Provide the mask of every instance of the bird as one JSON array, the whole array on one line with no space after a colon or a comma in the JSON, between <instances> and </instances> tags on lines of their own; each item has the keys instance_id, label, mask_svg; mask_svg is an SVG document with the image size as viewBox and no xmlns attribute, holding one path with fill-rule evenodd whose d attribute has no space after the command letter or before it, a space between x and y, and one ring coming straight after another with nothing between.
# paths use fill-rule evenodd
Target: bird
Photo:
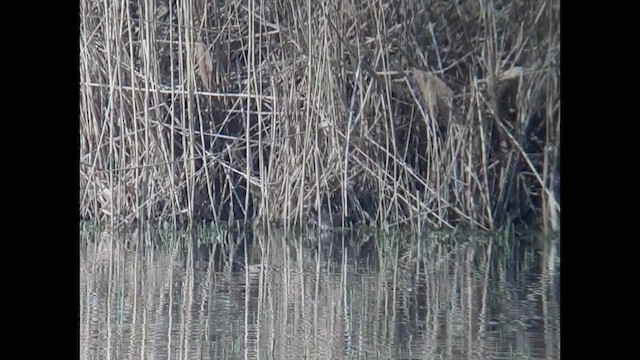
<instances>
[{"instance_id":1,"label":"bird","mask_svg":"<svg viewBox=\"0 0 640 360\"><path fill-rule=\"evenodd\" d=\"M340 214L330 213L324 210L320 211L320 216L319 220L317 211L311 209L310 223L314 226L319 230L325 232L337 231L347 229L343 225L343 218ZM347 225L348 223L347 218L345 218L344 224ZM318 219L320 222L318 224Z\"/></svg>"}]
</instances>

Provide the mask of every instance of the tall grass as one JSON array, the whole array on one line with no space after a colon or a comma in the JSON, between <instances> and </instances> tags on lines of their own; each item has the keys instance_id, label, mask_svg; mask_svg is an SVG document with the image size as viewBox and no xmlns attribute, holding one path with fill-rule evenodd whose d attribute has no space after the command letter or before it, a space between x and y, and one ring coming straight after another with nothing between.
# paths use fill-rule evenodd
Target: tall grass
<instances>
[{"instance_id":1,"label":"tall grass","mask_svg":"<svg viewBox=\"0 0 640 360\"><path fill-rule=\"evenodd\" d=\"M489 230L517 218L557 230L559 213L560 119L559 1L342 1L150 1L80 1L80 60L81 216L116 225L137 221L166 219L176 223L207 219L219 222L245 218L289 227L305 223L313 210L322 209L368 224L452 227L461 222Z\"/></svg>"}]
</instances>

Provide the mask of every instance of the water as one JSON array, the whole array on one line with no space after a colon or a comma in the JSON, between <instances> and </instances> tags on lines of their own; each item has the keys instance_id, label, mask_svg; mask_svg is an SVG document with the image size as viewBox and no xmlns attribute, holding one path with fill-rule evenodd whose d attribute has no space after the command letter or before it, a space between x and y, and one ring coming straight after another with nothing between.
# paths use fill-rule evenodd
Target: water
<instances>
[{"instance_id":1,"label":"water","mask_svg":"<svg viewBox=\"0 0 640 360\"><path fill-rule=\"evenodd\" d=\"M424 236L397 234L375 236L338 233L323 237L277 233L267 237L248 237L222 233L196 236L84 234L81 239L80 310L80 353L82 359L374 359L560 359L559 260L557 240L546 240L526 246L524 240L517 241L483 235Z\"/></svg>"}]
</instances>

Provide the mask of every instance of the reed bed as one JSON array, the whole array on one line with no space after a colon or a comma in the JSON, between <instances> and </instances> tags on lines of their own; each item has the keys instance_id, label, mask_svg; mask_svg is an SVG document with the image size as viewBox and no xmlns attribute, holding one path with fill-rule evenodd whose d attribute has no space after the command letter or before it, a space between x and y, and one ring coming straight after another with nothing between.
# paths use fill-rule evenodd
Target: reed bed
<instances>
[{"instance_id":1,"label":"reed bed","mask_svg":"<svg viewBox=\"0 0 640 360\"><path fill-rule=\"evenodd\" d=\"M241 219L290 227L306 224L313 211L330 211L359 223L383 226L403 224L417 230L427 225L446 228L462 223L489 230L518 219L557 231L559 214L560 152L560 1L342 1L150 1L80 1L80 217L95 219L113 226L140 221L169 221L178 224L208 220L218 223Z\"/></svg>"}]
</instances>

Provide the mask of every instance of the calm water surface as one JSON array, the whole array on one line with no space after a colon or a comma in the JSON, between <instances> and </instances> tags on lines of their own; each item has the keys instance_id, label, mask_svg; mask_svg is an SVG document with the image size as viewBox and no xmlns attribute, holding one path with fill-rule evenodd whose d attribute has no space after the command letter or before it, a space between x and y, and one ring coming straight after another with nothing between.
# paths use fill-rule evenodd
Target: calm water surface
<instances>
[{"instance_id":1,"label":"calm water surface","mask_svg":"<svg viewBox=\"0 0 640 360\"><path fill-rule=\"evenodd\" d=\"M533 241L467 234L438 236L397 234L380 235L340 234L326 236L273 234L268 237L226 234L208 235L174 235L85 233L81 236L80 265L80 353L82 359L554 359L560 359L559 258L557 238Z\"/></svg>"}]
</instances>

